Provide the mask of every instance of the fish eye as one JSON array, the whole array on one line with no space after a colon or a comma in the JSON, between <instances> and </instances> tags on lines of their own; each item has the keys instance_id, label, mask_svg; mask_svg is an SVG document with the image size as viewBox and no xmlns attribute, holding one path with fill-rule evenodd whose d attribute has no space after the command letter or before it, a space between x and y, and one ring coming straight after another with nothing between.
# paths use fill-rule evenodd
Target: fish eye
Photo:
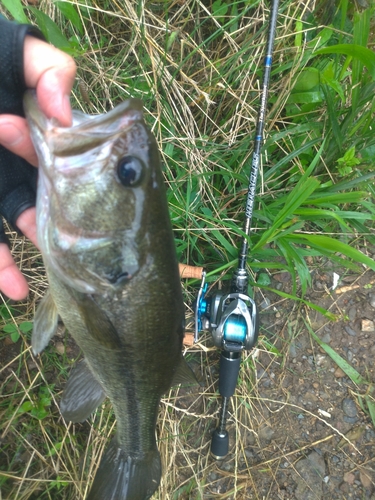
<instances>
[{"instance_id":1,"label":"fish eye","mask_svg":"<svg viewBox=\"0 0 375 500\"><path fill-rule=\"evenodd\" d=\"M120 182L126 187L136 187L141 182L144 167L144 163L138 158L134 156L125 156L119 160L117 167L117 172Z\"/></svg>"}]
</instances>

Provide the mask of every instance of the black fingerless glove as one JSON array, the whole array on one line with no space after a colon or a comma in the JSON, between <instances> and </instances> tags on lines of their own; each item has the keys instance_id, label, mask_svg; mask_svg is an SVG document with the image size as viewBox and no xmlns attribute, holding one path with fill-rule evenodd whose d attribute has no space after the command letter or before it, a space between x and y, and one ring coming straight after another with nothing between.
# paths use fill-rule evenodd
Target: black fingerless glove
<instances>
[{"instance_id":1,"label":"black fingerless glove","mask_svg":"<svg viewBox=\"0 0 375 500\"><path fill-rule=\"evenodd\" d=\"M0 114L12 114L24 116L23 107L23 95L26 88L24 76L24 42L26 35L32 35L43 40L43 36L38 29L30 25L21 25L11 22L0 16ZM18 216L26 209L35 206L37 178L37 169L21 158L0 145L0 214L5 217L10 224L15 227ZM0 219L0 242L8 242Z\"/></svg>"}]
</instances>

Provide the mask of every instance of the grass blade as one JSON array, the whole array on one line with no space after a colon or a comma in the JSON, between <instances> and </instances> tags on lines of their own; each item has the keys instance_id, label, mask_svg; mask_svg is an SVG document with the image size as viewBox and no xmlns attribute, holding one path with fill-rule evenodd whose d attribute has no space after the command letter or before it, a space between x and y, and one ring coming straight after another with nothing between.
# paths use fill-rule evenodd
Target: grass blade
<instances>
[{"instance_id":1,"label":"grass blade","mask_svg":"<svg viewBox=\"0 0 375 500\"><path fill-rule=\"evenodd\" d=\"M296 234L292 236L298 239L305 240L311 245L317 248L321 248L327 251L336 253L340 253L345 255L356 262L364 264L371 269L375 271L375 261L371 258L363 254L363 253L347 244L327 236L306 234L300 235Z\"/></svg>"},{"instance_id":2,"label":"grass blade","mask_svg":"<svg viewBox=\"0 0 375 500\"><path fill-rule=\"evenodd\" d=\"M313 55L336 54L341 54L355 58L362 62L362 64L366 66L372 78L375 79L375 53L371 50L366 47L354 44L341 44L318 49Z\"/></svg>"},{"instance_id":3,"label":"grass blade","mask_svg":"<svg viewBox=\"0 0 375 500\"><path fill-rule=\"evenodd\" d=\"M1 0L1 2L10 13L14 19L20 23L30 24L29 23L29 21L24 12L23 7L21 0Z\"/></svg>"},{"instance_id":4,"label":"grass blade","mask_svg":"<svg viewBox=\"0 0 375 500\"><path fill-rule=\"evenodd\" d=\"M304 318L304 322L309 332L314 339L324 350L331 358L357 386L363 384L369 385L369 382L361 376L359 372L355 369L333 349L327 344L320 339L315 333L307 321Z\"/></svg>"}]
</instances>

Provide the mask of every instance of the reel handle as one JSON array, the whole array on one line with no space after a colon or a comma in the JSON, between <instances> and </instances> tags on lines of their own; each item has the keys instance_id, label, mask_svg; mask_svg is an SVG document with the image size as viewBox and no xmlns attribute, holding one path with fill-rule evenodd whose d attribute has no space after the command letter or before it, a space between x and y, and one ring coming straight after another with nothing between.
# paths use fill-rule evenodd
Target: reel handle
<instances>
[{"instance_id":1,"label":"reel handle","mask_svg":"<svg viewBox=\"0 0 375 500\"><path fill-rule=\"evenodd\" d=\"M195 266L179 263L179 268L180 278L190 278L201 279L204 271L203 267ZM194 333L185 330L184 335L183 344L187 347L193 346L195 341L195 337Z\"/></svg>"}]
</instances>

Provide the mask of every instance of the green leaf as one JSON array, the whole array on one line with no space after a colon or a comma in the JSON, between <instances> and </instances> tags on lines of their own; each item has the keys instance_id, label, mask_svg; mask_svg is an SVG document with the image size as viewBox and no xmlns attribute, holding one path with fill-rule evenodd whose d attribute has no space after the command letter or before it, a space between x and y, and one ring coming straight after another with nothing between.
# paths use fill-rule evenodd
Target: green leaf
<instances>
[{"instance_id":1,"label":"green leaf","mask_svg":"<svg viewBox=\"0 0 375 500\"><path fill-rule=\"evenodd\" d=\"M337 162L339 165L339 170L342 168L348 168L353 167L361 163L359 159L355 157L355 146L350 147L345 153L343 157L338 159Z\"/></svg>"},{"instance_id":2,"label":"green leaf","mask_svg":"<svg viewBox=\"0 0 375 500\"><path fill-rule=\"evenodd\" d=\"M60 1L56 1L55 4L62 13L73 25L79 32L82 36L83 34L83 28L81 20L79 15L75 7L70 3Z\"/></svg>"},{"instance_id":3,"label":"green leaf","mask_svg":"<svg viewBox=\"0 0 375 500\"><path fill-rule=\"evenodd\" d=\"M29 401L25 401L21 406L19 409L19 413L23 413L31 411L33 408L33 404Z\"/></svg>"},{"instance_id":4,"label":"green leaf","mask_svg":"<svg viewBox=\"0 0 375 500\"><path fill-rule=\"evenodd\" d=\"M235 257L238 253L237 248L233 247L228 240L228 239L223 236L220 232L216 230L212 230L212 236L220 242L222 246L226 249L228 253L231 257Z\"/></svg>"},{"instance_id":5,"label":"green leaf","mask_svg":"<svg viewBox=\"0 0 375 500\"><path fill-rule=\"evenodd\" d=\"M228 4L225 2L220 1L222 0L214 0L216 1L212 3L212 10L214 17L218 19L220 23L224 23L226 18L222 17L227 14L228 8Z\"/></svg>"},{"instance_id":6,"label":"green leaf","mask_svg":"<svg viewBox=\"0 0 375 500\"><path fill-rule=\"evenodd\" d=\"M17 326L15 324L11 323L10 324L6 324L3 328L3 331L11 334L18 331Z\"/></svg>"},{"instance_id":7,"label":"green leaf","mask_svg":"<svg viewBox=\"0 0 375 500\"><path fill-rule=\"evenodd\" d=\"M374 172L370 172L364 175L359 176L349 181L348 180L342 181L336 184L331 186L329 190L332 192L343 191L347 190L348 191L359 185L357 184L364 184L369 185L368 181L374 177L375 177L375 170ZM356 200L359 201L367 196L369 194L366 192L359 192L361 196ZM356 192L349 193L340 193L344 196L351 195ZM348 203L347 199L344 203ZM375 148L374 150L374 157L375 155ZM363 154L363 149L362 152Z\"/></svg>"},{"instance_id":8,"label":"green leaf","mask_svg":"<svg viewBox=\"0 0 375 500\"><path fill-rule=\"evenodd\" d=\"M375 145L372 145L368 147L361 150L361 155L363 160L365 160L372 161L375 157ZM373 174L374 176L375 174L375 173Z\"/></svg>"},{"instance_id":9,"label":"green leaf","mask_svg":"<svg viewBox=\"0 0 375 500\"><path fill-rule=\"evenodd\" d=\"M14 19L15 20L20 23L28 24L30 23L24 12L23 7L21 0L1 0L1 2L6 8L10 13Z\"/></svg>"},{"instance_id":10,"label":"green leaf","mask_svg":"<svg viewBox=\"0 0 375 500\"><path fill-rule=\"evenodd\" d=\"M63 442L56 442L53 447L52 446L47 454L47 456L53 456L60 450L63 445ZM56 481L56 483L61 484L60 481ZM59 476L56 477L59 478Z\"/></svg>"},{"instance_id":11,"label":"green leaf","mask_svg":"<svg viewBox=\"0 0 375 500\"><path fill-rule=\"evenodd\" d=\"M333 34L333 29L328 27L322 29L313 40L310 41L308 45L310 46L310 48L316 49L316 48L326 44L329 41Z\"/></svg>"},{"instance_id":12,"label":"green leaf","mask_svg":"<svg viewBox=\"0 0 375 500\"><path fill-rule=\"evenodd\" d=\"M18 331L14 331L16 332L11 333L10 338L11 336L11 340L15 343L19 341L20 335Z\"/></svg>"},{"instance_id":13,"label":"green leaf","mask_svg":"<svg viewBox=\"0 0 375 500\"><path fill-rule=\"evenodd\" d=\"M324 96L322 92L320 90L316 90L318 91L291 93L287 99L287 103L291 104L292 103L305 104L320 103L324 100Z\"/></svg>"},{"instance_id":14,"label":"green leaf","mask_svg":"<svg viewBox=\"0 0 375 500\"><path fill-rule=\"evenodd\" d=\"M295 37L295 41L294 45L299 48L301 48L303 43L302 44L303 28L303 23L299 18L296 22L295 30L296 34Z\"/></svg>"},{"instance_id":15,"label":"green leaf","mask_svg":"<svg viewBox=\"0 0 375 500\"><path fill-rule=\"evenodd\" d=\"M299 75L293 88L293 93L298 92L307 92L317 86L320 82L320 73L318 69L310 67L302 71L300 75Z\"/></svg>"},{"instance_id":16,"label":"green leaf","mask_svg":"<svg viewBox=\"0 0 375 500\"><path fill-rule=\"evenodd\" d=\"M33 408L31 411L31 415L35 417L40 420L41 420L48 416L49 415L49 411L44 409L45 408Z\"/></svg>"},{"instance_id":17,"label":"green leaf","mask_svg":"<svg viewBox=\"0 0 375 500\"><path fill-rule=\"evenodd\" d=\"M260 273L257 279L257 285L262 286L268 286L272 283L271 282L269 275L266 273Z\"/></svg>"},{"instance_id":18,"label":"green leaf","mask_svg":"<svg viewBox=\"0 0 375 500\"><path fill-rule=\"evenodd\" d=\"M282 159L277 162L274 166L268 169L264 173L264 180L268 180L271 176L280 171L281 167L285 165L289 165L294 158L298 157L320 141L321 143L321 138L319 137L305 143L299 148L295 149L289 154L283 155Z\"/></svg>"},{"instance_id":19,"label":"green leaf","mask_svg":"<svg viewBox=\"0 0 375 500\"><path fill-rule=\"evenodd\" d=\"M180 34L179 30L175 30L168 34L167 32L166 37L166 52L168 53L172 47L175 41ZM173 144L169 145L172 146L172 150L173 152L174 145ZM167 147L165 153L168 154L167 151Z\"/></svg>"},{"instance_id":20,"label":"green leaf","mask_svg":"<svg viewBox=\"0 0 375 500\"><path fill-rule=\"evenodd\" d=\"M265 337L263 337L262 340L262 342L266 348L268 352L272 352L274 354L278 357L282 357L283 355L278 348L274 345Z\"/></svg>"},{"instance_id":21,"label":"green leaf","mask_svg":"<svg viewBox=\"0 0 375 500\"><path fill-rule=\"evenodd\" d=\"M43 12L33 7L28 7L28 9L32 11L36 18L38 26L47 40L47 41L51 43L56 47L60 49L65 50L70 48L70 44L59 28L50 17Z\"/></svg>"},{"instance_id":22,"label":"green leaf","mask_svg":"<svg viewBox=\"0 0 375 500\"><path fill-rule=\"evenodd\" d=\"M19 328L23 333L27 333L31 331L33 328L33 323L28 321L26 321L19 324Z\"/></svg>"},{"instance_id":23,"label":"green leaf","mask_svg":"<svg viewBox=\"0 0 375 500\"><path fill-rule=\"evenodd\" d=\"M357 59L363 63L367 68L369 72L373 79L375 79L375 53L371 50L365 47L359 45L351 44L339 44L319 49L313 53L314 55L327 54L343 54Z\"/></svg>"},{"instance_id":24,"label":"green leaf","mask_svg":"<svg viewBox=\"0 0 375 500\"><path fill-rule=\"evenodd\" d=\"M307 123L289 127L281 132L274 133L268 137L263 147L268 150L269 146L286 137L290 137L294 135L299 135L305 132L309 133L312 131L316 131L318 134L321 130L323 126L319 123Z\"/></svg>"},{"instance_id":25,"label":"green leaf","mask_svg":"<svg viewBox=\"0 0 375 500\"><path fill-rule=\"evenodd\" d=\"M353 29L354 33L354 43L365 47L367 46L369 37L371 30L371 23L374 12L374 8L370 8L364 10L360 12L354 12L354 24Z\"/></svg>"}]
</instances>

